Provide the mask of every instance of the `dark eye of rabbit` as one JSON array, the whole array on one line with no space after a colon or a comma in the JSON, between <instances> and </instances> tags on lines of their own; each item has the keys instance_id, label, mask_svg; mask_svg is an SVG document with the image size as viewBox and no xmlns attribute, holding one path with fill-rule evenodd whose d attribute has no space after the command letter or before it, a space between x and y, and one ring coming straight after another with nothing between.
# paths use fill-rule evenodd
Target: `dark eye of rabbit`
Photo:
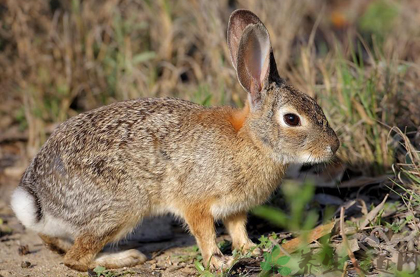
<instances>
[{"instance_id":1,"label":"dark eye of rabbit","mask_svg":"<svg viewBox=\"0 0 420 277\"><path fill-rule=\"evenodd\" d=\"M284 117L284 121L290 126L296 126L300 125L300 120L299 116L295 115L297 114L288 113L290 114L285 114Z\"/></svg>"}]
</instances>

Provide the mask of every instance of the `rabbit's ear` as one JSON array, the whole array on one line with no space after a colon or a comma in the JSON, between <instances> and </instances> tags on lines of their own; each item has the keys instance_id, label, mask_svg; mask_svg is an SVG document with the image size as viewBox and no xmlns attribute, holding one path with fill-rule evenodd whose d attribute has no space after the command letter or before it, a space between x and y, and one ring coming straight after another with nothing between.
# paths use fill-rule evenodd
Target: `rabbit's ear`
<instances>
[{"instance_id":1,"label":"rabbit's ear","mask_svg":"<svg viewBox=\"0 0 420 277\"><path fill-rule=\"evenodd\" d=\"M231 15L229 19L227 34L227 42L229 49L232 63L235 69L237 69L237 61L239 45L241 40L242 35L246 27L251 24L259 24L257 23L263 24L257 16L253 13L247 10L238 9L234 11Z\"/></svg>"},{"instance_id":2,"label":"rabbit's ear","mask_svg":"<svg viewBox=\"0 0 420 277\"><path fill-rule=\"evenodd\" d=\"M251 95L251 106L253 109L259 106L261 98L261 92L263 87L270 75L270 61L272 60L273 66L276 67L273 56L271 52L271 45L268 32L263 24L258 23L249 25L246 27L243 33L239 44L237 58L237 73L238 79L243 88Z\"/></svg>"}]
</instances>

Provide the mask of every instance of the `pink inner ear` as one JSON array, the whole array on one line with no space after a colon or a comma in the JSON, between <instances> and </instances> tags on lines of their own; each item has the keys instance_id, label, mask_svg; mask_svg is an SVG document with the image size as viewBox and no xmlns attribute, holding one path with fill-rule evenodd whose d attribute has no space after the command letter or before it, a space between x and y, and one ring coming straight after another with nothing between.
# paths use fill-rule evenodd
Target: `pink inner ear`
<instances>
[{"instance_id":1,"label":"pink inner ear","mask_svg":"<svg viewBox=\"0 0 420 277\"><path fill-rule=\"evenodd\" d=\"M258 81L258 86L251 86L254 88L258 87L261 90L263 83L266 78L269 71L269 63L270 47L271 49L270 43L267 32L257 27L252 30L252 31L249 35L245 50L245 65L253 83Z\"/></svg>"},{"instance_id":2,"label":"pink inner ear","mask_svg":"<svg viewBox=\"0 0 420 277\"><path fill-rule=\"evenodd\" d=\"M244 31L248 25L253 24L263 24L260 20L256 15L251 12L247 10L243 10L239 9L239 10L234 11L231 15L229 19L227 37L228 46L230 51L232 64L236 70L237 68L237 60L238 50L241 38Z\"/></svg>"},{"instance_id":3,"label":"pink inner ear","mask_svg":"<svg viewBox=\"0 0 420 277\"><path fill-rule=\"evenodd\" d=\"M269 71L270 54L270 50L271 46L269 44L267 50L266 48L267 53L263 53L265 54L262 56L263 59L261 67L260 78L262 84L268 75Z\"/></svg>"},{"instance_id":4,"label":"pink inner ear","mask_svg":"<svg viewBox=\"0 0 420 277\"><path fill-rule=\"evenodd\" d=\"M261 92L270 72L270 56L271 46L268 33L264 26L261 24L252 24L247 26L242 35L238 51L237 70L238 79L244 89L250 93L251 99L251 107L258 105L261 98Z\"/></svg>"}]
</instances>

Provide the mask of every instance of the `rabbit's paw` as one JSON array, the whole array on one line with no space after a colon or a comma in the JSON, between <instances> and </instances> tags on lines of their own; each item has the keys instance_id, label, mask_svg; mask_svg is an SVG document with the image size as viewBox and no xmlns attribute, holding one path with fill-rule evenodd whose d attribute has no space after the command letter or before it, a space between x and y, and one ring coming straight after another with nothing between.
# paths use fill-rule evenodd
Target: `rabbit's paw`
<instances>
[{"instance_id":1,"label":"rabbit's paw","mask_svg":"<svg viewBox=\"0 0 420 277\"><path fill-rule=\"evenodd\" d=\"M139 251L134 249L131 249L126 251L114 253L102 253L98 255L94 262L95 266L99 265L108 268L113 268L130 267L145 262L147 258L144 254Z\"/></svg>"},{"instance_id":2,"label":"rabbit's paw","mask_svg":"<svg viewBox=\"0 0 420 277\"><path fill-rule=\"evenodd\" d=\"M231 267L233 265L234 259L232 256L227 256L220 254L215 254L211 257L210 264L211 269L219 271L225 271Z\"/></svg>"},{"instance_id":3,"label":"rabbit's paw","mask_svg":"<svg viewBox=\"0 0 420 277\"><path fill-rule=\"evenodd\" d=\"M262 255L263 252L262 251L256 244L249 240L247 243L241 245L235 244L237 245L233 244L233 249L235 249L241 253L244 254L246 254L250 252L253 256L257 256Z\"/></svg>"},{"instance_id":4,"label":"rabbit's paw","mask_svg":"<svg viewBox=\"0 0 420 277\"><path fill-rule=\"evenodd\" d=\"M251 252L253 256L261 256L263 255L263 251L259 248L256 246L255 247Z\"/></svg>"},{"instance_id":5,"label":"rabbit's paw","mask_svg":"<svg viewBox=\"0 0 420 277\"><path fill-rule=\"evenodd\" d=\"M262 250L254 243L252 242L248 242L250 243L245 244L242 249L242 253L252 252L250 253L254 256L259 256L263 254Z\"/></svg>"},{"instance_id":6,"label":"rabbit's paw","mask_svg":"<svg viewBox=\"0 0 420 277\"><path fill-rule=\"evenodd\" d=\"M65 257L64 260L64 264L68 267L75 270L79 271L84 272L88 271L89 267L87 263L85 263L75 260L69 259Z\"/></svg>"}]
</instances>

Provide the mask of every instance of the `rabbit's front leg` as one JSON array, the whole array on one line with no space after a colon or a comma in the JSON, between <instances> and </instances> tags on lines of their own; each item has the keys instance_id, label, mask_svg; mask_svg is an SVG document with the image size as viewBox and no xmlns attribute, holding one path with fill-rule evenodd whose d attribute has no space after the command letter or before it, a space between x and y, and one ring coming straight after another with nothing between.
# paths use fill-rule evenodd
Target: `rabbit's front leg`
<instances>
[{"instance_id":1,"label":"rabbit's front leg","mask_svg":"<svg viewBox=\"0 0 420 277\"><path fill-rule=\"evenodd\" d=\"M203 262L205 266L210 265L211 268L219 270L223 270L229 268L232 264L233 260L232 257L224 256L221 252L216 243L216 235L214 223L214 219L210 212L209 208L197 206L188 210L185 214L185 219L189 227L190 231L195 237L203 258Z\"/></svg>"},{"instance_id":2,"label":"rabbit's front leg","mask_svg":"<svg viewBox=\"0 0 420 277\"><path fill-rule=\"evenodd\" d=\"M232 240L232 249L239 250L237 251L246 252L252 250L252 254L256 255L260 255L261 251L249 238L246 230L246 226L247 216L246 211L241 213L234 214L225 218L223 222Z\"/></svg>"}]
</instances>

